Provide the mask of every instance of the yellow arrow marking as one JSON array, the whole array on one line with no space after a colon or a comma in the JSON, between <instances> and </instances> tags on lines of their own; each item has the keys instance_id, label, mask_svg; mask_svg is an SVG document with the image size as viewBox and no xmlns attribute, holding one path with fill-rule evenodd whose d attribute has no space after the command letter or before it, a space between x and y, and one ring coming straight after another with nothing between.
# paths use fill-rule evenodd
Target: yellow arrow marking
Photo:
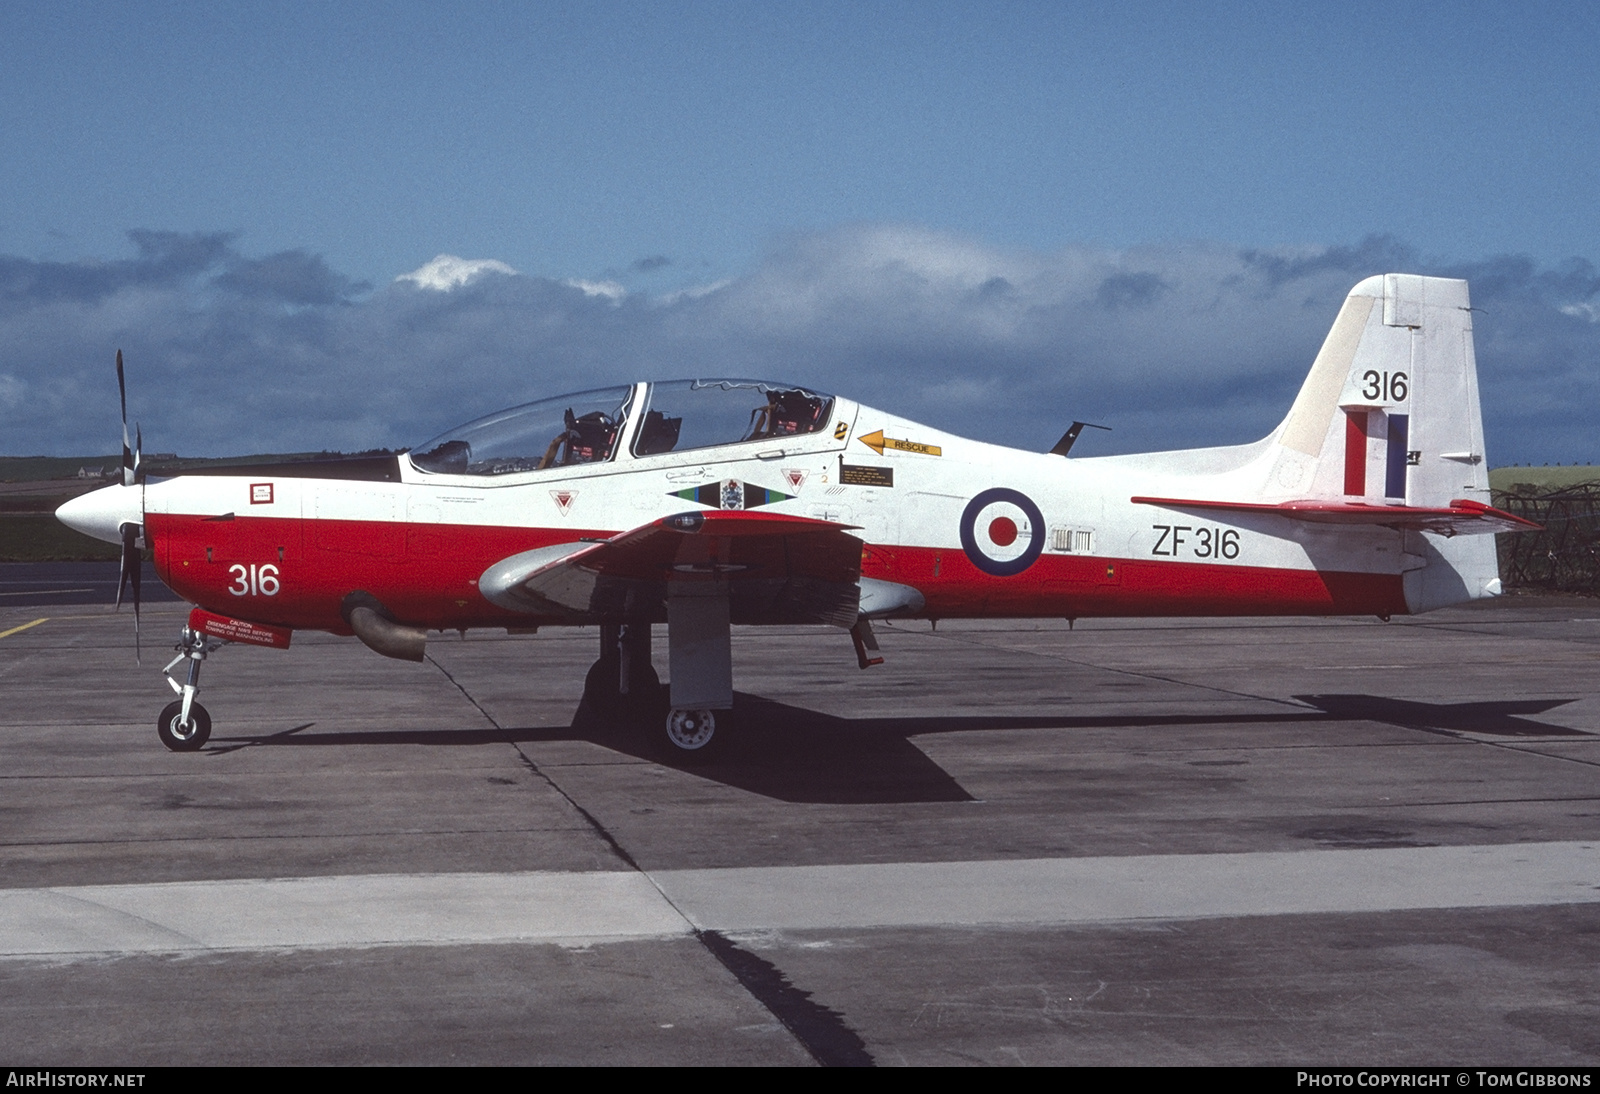
<instances>
[{"instance_id":1,"label":"yellow arrow marking","mask_svg":"<svg viewBox=\"0 0 1600 1094\"><path fill-rule=\"evenodd\" d=\"M0 640L43 623L47 621L49 617L44 617L22 625L0 632Z\"/></svg>"},{"instance_id":2,"label":"yellow arrow marking","mask_svg":"<svg viewBox=\"0 0 1600 1094\"><path fill-rule=\"evenodd\" d=\"M942 456L942 450L940 446L924 444L908 440L886 438L881 430L858 437L861 442L881 455L887 449L902 451L934 456Z\"/></svg>"}]
</instances>

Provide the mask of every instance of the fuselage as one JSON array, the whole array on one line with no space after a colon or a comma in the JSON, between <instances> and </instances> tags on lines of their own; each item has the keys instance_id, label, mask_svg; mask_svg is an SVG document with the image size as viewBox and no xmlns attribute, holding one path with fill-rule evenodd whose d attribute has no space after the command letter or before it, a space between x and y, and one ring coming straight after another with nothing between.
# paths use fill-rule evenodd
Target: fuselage
<instances>
[{"instance_id":1,"label":"fuselage","mask_svg":"<svg viewBox=\"0 0 1600 1094\"><path fill-rule=\"evenodd\" d=\"M550 622L491 602L477 588L484 571L510 556L551 545L604 539L676 513L714 508L754 508L851 526L862 541L861 576L915 588L923 604L907 614L930 618L1404 613L1402 532L1312 525L1266 514L1216 516L1132 503L1133 496L1195 496L1226 482L1266 444L1146 456L1069 459L970 440L834 397L823 425L811 432L639 455L640 415L624 418L609 459L490 475L427 470L410 455L310 466L287 464L235 474L181 475L115 491L142 489L145 529L160 577L179 595L219 614L280 626L349 633L339 605L355 589L373 594L401 623L432 629L519 626ZM645 406L648 384L631 395L634 406Z\"/></svg>"}]
</instances>

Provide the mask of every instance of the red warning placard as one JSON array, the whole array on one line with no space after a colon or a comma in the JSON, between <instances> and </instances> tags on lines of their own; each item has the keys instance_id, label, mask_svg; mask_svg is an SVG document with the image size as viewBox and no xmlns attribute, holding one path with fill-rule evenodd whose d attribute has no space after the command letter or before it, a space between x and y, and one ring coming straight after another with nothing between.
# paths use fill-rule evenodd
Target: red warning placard
<instances>
[{"instance_id":1,"label":"red warning placard","mask_svg":"<svg viewBox=\"0 0 1600 1094\"><path fill-rule=\"evenodd\" d=\"M227 641L259 645L282 649L289 647L293 630L250 622L212 613L196 607L190 613L189 626L192 630Z\"/></svg>"}]
</instances>

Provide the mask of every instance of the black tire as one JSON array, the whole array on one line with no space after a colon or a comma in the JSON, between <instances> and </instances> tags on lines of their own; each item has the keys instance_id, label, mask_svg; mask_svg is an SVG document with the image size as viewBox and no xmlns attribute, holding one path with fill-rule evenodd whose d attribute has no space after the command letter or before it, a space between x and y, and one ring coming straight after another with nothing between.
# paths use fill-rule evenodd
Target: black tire
<instances>
[{"instance_id":1,"label":"black tire","mask_svg":"<svg viewBox=\"0 0 1600 1094\"><path fill-rule=\"evenodd\" d=\"M163 744L170 750L178 752L188 752L197 751L205 745L211 733L211 720L206 709L198 701L190 704L190 725L186 728L179 723L182 711L182 701L178 700L169 704L162 710L157 723L158 733Z\"/></svg>"}]
</instances>

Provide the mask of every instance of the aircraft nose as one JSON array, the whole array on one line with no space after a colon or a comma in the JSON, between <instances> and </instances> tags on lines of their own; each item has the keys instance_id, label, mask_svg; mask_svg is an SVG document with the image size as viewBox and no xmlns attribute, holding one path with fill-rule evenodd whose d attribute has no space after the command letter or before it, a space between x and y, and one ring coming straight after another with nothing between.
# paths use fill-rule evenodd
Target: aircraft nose
<instances>
[{"instance_id":1,"label":"aircraft nose","mask_svg":"<svg viewBox=\"0 0 1600 1094\"><path fill-rule=\"evenodd\" d=\"M56 516L63 523L77 531L100 540L117 544L121 544L121 525L129 523L143 525L142 487L116 484L98 489L69 500L56 510Z\"/></svg>"}]
</instances>

